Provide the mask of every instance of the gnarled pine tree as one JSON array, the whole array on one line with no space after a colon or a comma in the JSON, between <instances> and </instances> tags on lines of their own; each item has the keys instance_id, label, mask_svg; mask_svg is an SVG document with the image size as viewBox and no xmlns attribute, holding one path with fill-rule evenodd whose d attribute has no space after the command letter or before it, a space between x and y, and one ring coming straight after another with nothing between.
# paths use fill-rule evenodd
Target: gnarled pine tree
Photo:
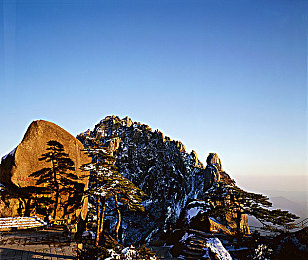
<instances>
[{"instance_id":1,"label":"gnarled pine tree","mask_svg":"<svg viewBox=\"0 0 308 260\"><path fill-rule=\"evenodd\" d=\"M211 201L214 206L213 212L208 212L209 215L220 215L223 213L230 213L234 215L233 219L236 224L235 232L238 236L243 232L240 225L242 219L242 215L246 214L254 217L261 222L266 229L279 231L280 227L285 227L299 217L287 211L279 209L270 209L272 205L267 196L246 191L235 185L235 181L230 178L227 174L223 173L223 177L221 181L213 183L213 185L205 194L205 198L209 201Z\"/></svg>"},{"instance_id":2,"label":"gnarled pine tree","mask_svg":"<svg viewBox=\"0 0 308 260\"><path fill-rule=\"evenodd\" d=\"M72 188L79 184L78 180L78 176L73 172L75 170L74 163L70 158L68 154L64 152L64 148L62 144L55 140L47 141L47 152L43 154L39 159L39 161L45 161L51 164L51 167L46 167L31 174L30 177L36 177L36 185L44 184L46 190L53 198L53 214L52 216L55 220L59 204L60 196L62 194L69 193Z\"/></svg>"},{"instance_id":3,"label":"gnarled pine tree","mask_svg":"<svg viewBox=\"0 0 308 260\"><path fill-rule=\"evenodd\" d=\"M127 205L130 210L144 210L141 204L141 197L145 195L141 190L137 188L134 184L117 172L117 168L114 164L115 158L108 150L101 141L95 138L87 137L85 144L85 152L92 158L92 162L82 166L81 169L85 171L89 171L89 175L84 176L89 176L89 187L86 193L89 196L93 197L96 204L96 210L95 214L97 220L95 244L98 245L102 231L103 232L103 226L105 214L106 201L111 198L114 199L118 216L118 221L115 227L116 239L118 241L119 230L121 223L121 214L119 204Z\"/></svg>"}]
</instances>

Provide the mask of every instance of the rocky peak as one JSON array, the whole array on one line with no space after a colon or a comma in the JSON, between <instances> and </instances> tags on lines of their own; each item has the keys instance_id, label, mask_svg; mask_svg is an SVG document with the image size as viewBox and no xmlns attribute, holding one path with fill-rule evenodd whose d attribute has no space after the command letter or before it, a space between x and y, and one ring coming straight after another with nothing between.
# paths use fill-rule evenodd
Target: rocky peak
<instances>
[{"instance_id":1,"label":"rocky peak","mask_svg":"<svg viewBox=\"0 0 308 260\"><path fill-rule=\"evenodd\" d=\"M86 141L86 135L99 137L116 157L116 163L121 174L130 180L148 195L148 200L144 201L147 213L151 220L147 220L147 229L138 233L134 230L135 235L144 236L144 240L153 231L152 235L167 229L169 225L176 222L179 217L181 211L189 197L196 198L202 195L204 187L209 185L205 183L205 172L204 167L198 158L196 152L187 153L183 144L179 141L173 140L169 137L164 136L162 132L158 130L153 131L148 125L137 122L131 124L132 120L127 117L121 119L115 116L108 116L97 124L92 131L81 134L76 137L82 142ZM140 218L140 222L146 221ZM128 227L127 232L131 232ZM134 217L138 219L139 215Z\"/></svg>"},{"instance_id":2,"label":"rocky peak","mask_svg":"<svg viewBox=\"0 0 308 260\"><path fill-rule=\"evenodd\" d=\"M210 153L207 159L207 165L205 168L199 160L195 151L187 153L185 147L182 142L171 139L158 130L153 131L148 125L138 122L130 123L133 121L127 117L121 119L116 116L108 116L97 124L92 131L81 134L77 138L82 142L86 141L86 135L99 137L108 149L112 151L116 159L116 164L120 173L131 181L149 196L143 201L146 218L131 212L124 213L123 223L124 237L128 243L134 241L151 241L163 233L168 231L170 227L174 227L189 210L196 212L199 210L205 211L207 205L194 202L204 198L204 192L216 182L220 181L220 175L225 174L222 169L221 161L216 153ZM132 227L130 223L135 223L135 227Z\"/></svg>"},{"instance_id":3,"label":"rocky peak","mask_svg":"<svg viewBox=\"0 0 308 260\"><path fill-rule=\"evenodd\" d=\"M199 161L197 154L193 149L190 155L194 164L195 167L204 168L203 164Z\"/></svg>"},{"instance_id":4,"label":"rocky peak","mask_svg":"<svg viewBox=\"0 0 308 260\"><path fill-rule=\"evenodd\" d=\"M215 165L218 171L221 172L223 171L220 159L216 153L210 153L208 156L206 161L208 165L213 165L211 166Z\"/></svg>"}]
</instances>

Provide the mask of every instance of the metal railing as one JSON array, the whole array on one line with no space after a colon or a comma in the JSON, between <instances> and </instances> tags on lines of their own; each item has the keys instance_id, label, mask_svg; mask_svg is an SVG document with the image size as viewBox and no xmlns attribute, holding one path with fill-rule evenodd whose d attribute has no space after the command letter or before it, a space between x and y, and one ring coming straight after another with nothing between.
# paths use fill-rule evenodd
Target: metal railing
<instances>
[{"instance_id":1,"label":"metal railing","mask_svg":"<svg viewBox=\"0 0 308 260\"><path fill-rule=\"evenodd\" d=\"M306 227L308 227L308 218L305 218L305 219L297 223L293 223L288 225L288 229L302 229Z\"/></svg>"},{"instance_id":2,"label":"metal railing","mask_svg":"<svg viewBox=\"0 0 308 260\"><path fill-rule=\"evenodd\" d=\"M305 218L305 219L297 223L295 223L287 224L284 229L273 228L264 226L249 226L250 232L252 233L256 231L266 236L270 236L276 233L282 232L286 232L295 231L299 229L304 229L302 228L308 227L308 218Z\"/></svg>"}]
</instances>

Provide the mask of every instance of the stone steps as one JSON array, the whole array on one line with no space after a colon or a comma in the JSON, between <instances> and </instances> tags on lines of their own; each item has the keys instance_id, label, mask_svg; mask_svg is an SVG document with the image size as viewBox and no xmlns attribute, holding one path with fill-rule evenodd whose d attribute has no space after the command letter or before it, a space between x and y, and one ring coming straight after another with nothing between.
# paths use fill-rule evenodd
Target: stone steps
<instances>
[{"instance_id":1,"label":"stone steps","mask_svg":"<svg viewBox=\"0 0 308 260\"><path fill-rule=\"evenodd\" d=\"M193 236L188 238L185 242L184 245L184 249L183 249L181 254L186 258L184 259L203 259L202 256L206 253L204 252L205 240L208 238L213 237L212 235L201 231L191 229L186 231L190 234L193 234Z\"/></svg>"},{"instance_id":2,"label":"stone steps","mask_svg":"<svg viewBox=\"0 0 308 260\"><path fill-rule=\"evenodd\" d=\"M198 259L208 259L207 255L216 254L213 250L213 245L215 248L215 243L217 243L217 237L209 233L204 233L206 232L191 229L187 229L182 231L182 237L177 244L176 242L170 252L176 256L181 256L185 259L197 260ZM228 240L225 236L220 236L221 239ZM207 247L207 243L211 244Z\"/></svg>"}]
</instances>

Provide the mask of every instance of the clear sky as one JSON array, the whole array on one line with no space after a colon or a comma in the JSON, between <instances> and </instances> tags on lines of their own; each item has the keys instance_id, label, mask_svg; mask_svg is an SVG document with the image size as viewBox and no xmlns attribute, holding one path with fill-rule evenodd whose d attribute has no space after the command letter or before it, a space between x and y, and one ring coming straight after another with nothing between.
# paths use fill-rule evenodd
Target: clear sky
<instances>
[{"instance_id":1,"label":"clear sky","mask_svg":"<svg viewBox=\"0 0 308 260\"><path fill-rule=\"evenodd\" d=\"M146 0L112 0L108 1L74 0L0 0L0 123L0 156L4 155L18 145L31 121L38 119L48 120L56 123L74 135L93 127L100 120L108 115L128 116L161 131L166 135L183 142L189 152L193 148L204 163L208 152L217 152L222 160L223 166L233 177L244 175L306 175L307 168L307 0L281 0L277 1L259 0L204 0L200 1Z\"/></svg>"}]
</instances>

